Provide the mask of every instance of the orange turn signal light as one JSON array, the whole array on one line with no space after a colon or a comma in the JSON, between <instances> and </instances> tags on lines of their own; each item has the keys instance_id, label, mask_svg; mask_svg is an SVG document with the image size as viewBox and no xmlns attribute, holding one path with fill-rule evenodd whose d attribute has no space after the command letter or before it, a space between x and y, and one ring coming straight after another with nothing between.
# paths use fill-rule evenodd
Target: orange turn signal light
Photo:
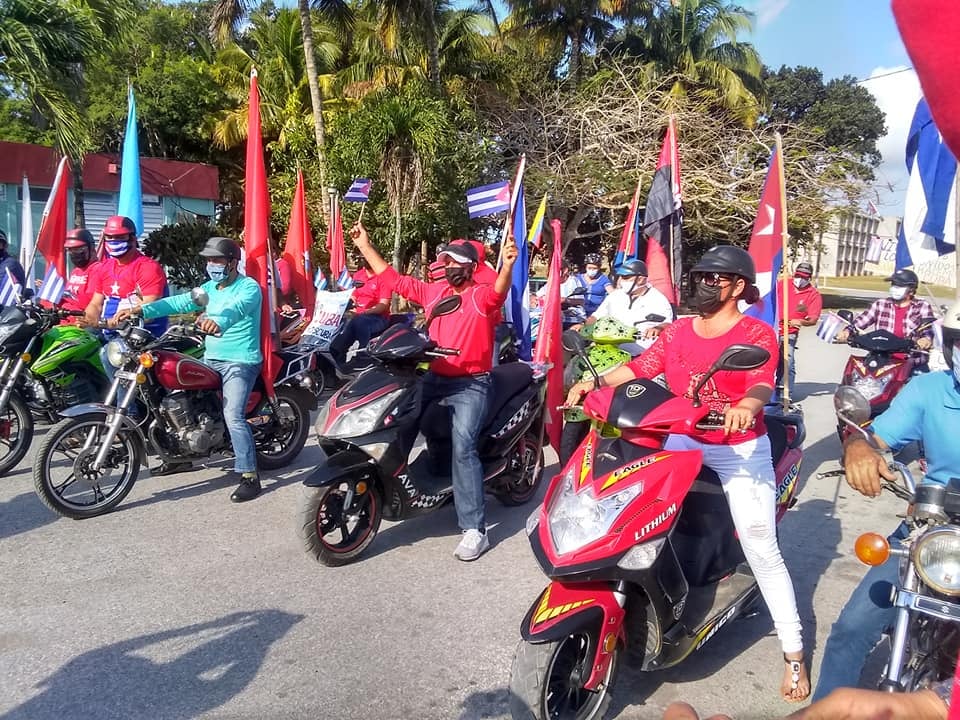
<instances>
[{"instance_id":1,"label":"orange turn signal light","mask_svg":"<svg viewBox=\"0 0 960 720\"><path fill-rule=\"evenodd\" d=\"M612 653L616 647L617 643L617 638L615 634L610 633L605 636L603 647L605 653Z\"/></svg>"},{"instance_id":2,"label":"orange turn signal light","mask_svg":"<svg viewBox=\"0 0 960 720\"><path fill-rule=\"evenodd\" d=\"M855 553L858 559L865 564L873 566L877 566L886 562L890 555L890 547L888 541L882 536L876 533L865 533L857 538L855 545Z\"/></svg>"},{"instance_id":3,"label":"orange turn signal light","mask_svg":"<svg viewBox=\"0 0 960 720\"><path fill-rule=\"evenodd\" d=\"M21 355L21 360L25 363L29 363L32 359L32 355L26 352Z\"/></svg>"},{"instance_id":4,"label":"orange turn signal light","mask_svg":"<svg viewBox=\"0 0 960 720\"><path fill-rule=\"evenodd\" d=\"M145 368L150 368L154 365L155 359L151 353L147 352L143 353L139 356L139 361L141 365Z\"/></svg>"}]
</instances>

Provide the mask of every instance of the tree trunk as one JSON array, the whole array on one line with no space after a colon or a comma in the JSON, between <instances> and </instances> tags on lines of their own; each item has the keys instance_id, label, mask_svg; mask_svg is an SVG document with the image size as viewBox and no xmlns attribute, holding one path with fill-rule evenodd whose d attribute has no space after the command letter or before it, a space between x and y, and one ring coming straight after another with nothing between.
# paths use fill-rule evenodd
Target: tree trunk
<instances>
[{"instance_id":1,"label":"tree trunk","mask_svg":"<svg viewBox=\"0 0 960 720\"><path fill-rule=\"evenodd\" d=\"M83 188L83 158L78 159L74 158L70 159L71 170L73 177L74 207L74 227L85 227L84 193Z\"/></svg>"},{"instance_id":2,"label":"tree trunk","mask_svg":"<svg viewBox=\"0 0 960 720\"><path fill-rule=\"evenodd\" d=\"M581 203L576 209L572 217L564 229L562 237L563 253L565 254L571 242L578 237L578 230L580 225L590 212L592 207Z\"/></svg>"},{"instance_id":3,"label":"tree trunk","mask_svg":"<svg viewBox=\"0 0 960 720\"><path fill-rule=\"evenodd\" d=\"M428 78L435 91L439 93L441 89L440 74L439 43L436 19L435 2L425 2L426 32L427 34L426 41L428 53Z\"/></svg>"},{"instance_id":4,"label":"tree trunk","mask_svg":"<svg viewBox=\"0 0 960 720\"><path fill-rule=\"evenodd\" d=\"M301 23L305 61L312 106L320 179L320 187L325 190L327 173L325 154L325 127L322 113L323 105L323 98L319 85L318 76L316 68L311 16L309 0L298 0L298 5ZM325 224L329 227L330 217L326 202L321 204Z\"/></svg>"},{"instance_id":5,"label":"tree trunk","mask_svg":"<svg viewBox=\"0 0 960 720\"><path fill-rule=\"evenodd\" d=\"M580 29L578 27L571 38L569 69L569 76L573 90L577 89L580 80L582 45L580 33Z\"/></svg>"},{"instance_id":6,"label":"tree trunk","mask_svg":"<svg viewBox=\"0 0 960 720\"><path fill-rule=\"evenodd\" d=\"M423 238L421 242L420 255L421 276L424 281L429 281L428 272L429 274L428 251L428 242L426 238Z\"/></svg>"},{"instance_id":7,"label":"tree trunk","mask_svg":"<svg viewBox=\"0 0 960 720\"><path fill-rule=\"evenodd\" d=\"M490 0L486 0L484 3L487 13L495 24L496 35L498 39L502 39L502 35L499 21L494 3Z\"/></svg>"},{"instance_id":8,"label":"tree trunk","mask_svg":"<svg viewBox=\"0 0 960 720\"><path fill-rule=\"evenodd\" d=\"M400 273L401 267L401 206L400 202L397 202L394 210L395 218L394 250L393 255L393 264L395 269Z\"/></svg>"}]
</instances>

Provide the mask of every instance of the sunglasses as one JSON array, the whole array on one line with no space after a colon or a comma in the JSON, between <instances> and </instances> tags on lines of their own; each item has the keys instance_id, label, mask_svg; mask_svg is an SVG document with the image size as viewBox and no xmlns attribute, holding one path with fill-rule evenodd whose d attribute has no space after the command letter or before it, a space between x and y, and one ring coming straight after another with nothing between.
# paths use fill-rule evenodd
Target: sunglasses
<instances>
[{"instance_id":1,"label":"sunglasses","mask_svg":"<svg viewBox=\"0 0 960 720\"><path fill-rule=\"evenodd\" d=\"M694 280L707 287L717 287L724 281L731 283L735 281L736 277L732 275L724 274L714 272L712 273L698 273L694 275Z\"/></svg>"}]
</instances>

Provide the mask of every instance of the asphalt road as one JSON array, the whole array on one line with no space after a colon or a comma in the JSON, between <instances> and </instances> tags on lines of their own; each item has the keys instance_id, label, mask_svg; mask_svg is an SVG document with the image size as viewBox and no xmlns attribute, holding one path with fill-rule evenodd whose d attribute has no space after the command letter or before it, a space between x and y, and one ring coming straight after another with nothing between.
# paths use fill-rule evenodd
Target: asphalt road
<instances>
[{"instance_id":1,"label":"asphalt road","mask_svg":"<svg viewBox=\"0 0 960 720\"><path fill-rule=\"evenodd\" d=\"M437 719L507 718L509 671L522 616L545 583L522 531L531 506L507 510L491 498L487 507L493 549L477 562L464 565L451 556L459 537L453 507L408 523L383 527L368 555L354 565L337 569L322 568L302 551L294 528L301 478L320 455L312 439L293 470L269 478L263 496L242 506L228 502L232 487L220 467L155 480L145 476L115 513L87 521L58 520L35 497L27 461L0 483L0 720L248 718ZM799 348L799 387L809 429L798 504L781 529L783 551L796 586L806 639L816 665L832 621L864 570L852 553L853 541L861 531L891 531L901 504L891 496L867 501L836 479L816 481L816 471L834 466L839 452L831 396L849 348L825 345L805 330ZM783 662L768 614L764 613L729 624L697 654L675 669L647 675L623 672L608 717L658 720L666 704L679 699L742 719L781 717L793 709L778 698Z\"/></svg>"}]
</instances>

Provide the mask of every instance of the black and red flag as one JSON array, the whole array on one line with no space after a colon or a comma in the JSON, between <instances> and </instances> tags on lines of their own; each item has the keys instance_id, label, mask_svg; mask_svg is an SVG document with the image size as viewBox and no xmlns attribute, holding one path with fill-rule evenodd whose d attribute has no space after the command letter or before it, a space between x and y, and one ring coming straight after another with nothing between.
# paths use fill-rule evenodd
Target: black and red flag
<instances>
[{"instance_id":1,"label":"black and red flag","mask_svg":"<svg viewBox=\"0 0 960 720\"><path fill-rule=\"evenodd\" d=\"M672 304L676 305L679 299L678 289L681 272L681 235L682 209L679 158L674 120L671 116L647 200L643 218L643 231L647 239L646 258L649 274L649 282L664 294Z\"/></svg>"}]
</instances>

